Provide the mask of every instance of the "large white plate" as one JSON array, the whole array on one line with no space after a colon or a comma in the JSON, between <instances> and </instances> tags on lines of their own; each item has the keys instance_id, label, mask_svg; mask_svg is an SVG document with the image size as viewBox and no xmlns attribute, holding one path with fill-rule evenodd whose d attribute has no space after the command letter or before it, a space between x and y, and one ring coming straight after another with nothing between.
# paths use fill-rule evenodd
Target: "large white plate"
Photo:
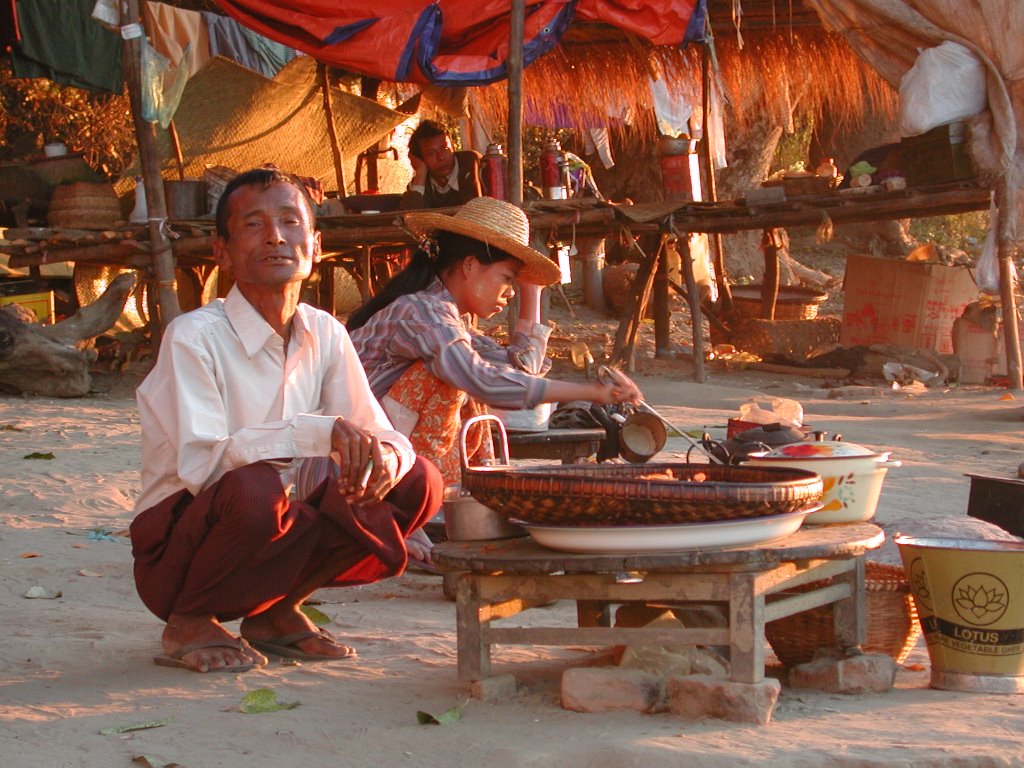
<instances>
[{"instance_id":1,"label":"large white plate","mask_svg":"<svg viewBox=\"0 0 1024 768\"><path fill-rule=\"evenodd\" d=\"M537 525L517 520L510 521L523 526L537 543L549 548L566 552L590 554L615 552L620 553L660 551L677 551L748 546L777 540L796 532L808 515L821 507L816 505L803 510L780 515L711 522L655 526L609 527L565 527Z\"/></svg>"}]
</instances>

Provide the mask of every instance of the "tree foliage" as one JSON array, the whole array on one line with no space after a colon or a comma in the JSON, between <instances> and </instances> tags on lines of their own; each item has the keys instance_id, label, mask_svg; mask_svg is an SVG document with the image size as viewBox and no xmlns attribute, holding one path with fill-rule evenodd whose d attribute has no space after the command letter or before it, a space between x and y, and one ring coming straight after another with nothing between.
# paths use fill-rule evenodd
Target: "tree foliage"
<instances>
[{"instance_id":1,"label":"tree foliage","mask_svg":"<svg viewBox=\"0 0 1024 768\"><path fill-rule=\"evenodd\" d=\"M66 143L70 151L83 153L85 161L100 174L111 179L116 178L134 160L137 150L127 94L100 93L57 84L45 78L27 79L13 77L9 61L0 64L0 161L9 162L25 161L39 156L45 143L55 141Z\"/></svg>"}]
</instances>

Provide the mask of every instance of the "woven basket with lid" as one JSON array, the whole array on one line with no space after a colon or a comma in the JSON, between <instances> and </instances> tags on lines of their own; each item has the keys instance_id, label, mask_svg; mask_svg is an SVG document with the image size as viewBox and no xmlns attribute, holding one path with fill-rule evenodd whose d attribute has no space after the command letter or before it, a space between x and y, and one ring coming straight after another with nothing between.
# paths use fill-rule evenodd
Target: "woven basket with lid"
<instances>
[{"instance_id":1,"label":"woven basket with lid","mask_svg":"<svg viewBox=\"0 0 1024 768\"><path fill-rule=\"evenodd\" d=\"M109 228L122 218L120 203L112 185L83 182L74 183L58 186L54 191L50 201L47 219L48 226L58 228L91 229L102 229Z\"/></svg>"},{"instance_id":2,"label":"woven basket with lid","mask_svg":"<svg viewBox=\"0 0 1024 768\"><path fill-rule=\"evenodd\" d=\"M903 663L915 645L921 633L916 610L903 567L867 561L865 566L866 615L867 619L865 652L888 654L898 663ZM770 622L765 625L765 635L776 657L787 668L811 661L818 648L834 645L833 610L830 604ZM785 596L827 584L829 580L779 594Z\"/></svg>"},{"instance_id":3,"label":"woven basket with lid","mask_svg":"<svg viewBox=\"0 0 1024 768\"><path fill-rule=\"evenodd\" d=\"M500 466L463 470L463 486L474 498L502 514L538 525L571 526L608 526L661 525L728 520L790 513L808 508L820 500L822 489L821 478L813 472L791 469L695 464L658 463L646 464L559 465L531 467Z\"/></svg>"}]
</instances>

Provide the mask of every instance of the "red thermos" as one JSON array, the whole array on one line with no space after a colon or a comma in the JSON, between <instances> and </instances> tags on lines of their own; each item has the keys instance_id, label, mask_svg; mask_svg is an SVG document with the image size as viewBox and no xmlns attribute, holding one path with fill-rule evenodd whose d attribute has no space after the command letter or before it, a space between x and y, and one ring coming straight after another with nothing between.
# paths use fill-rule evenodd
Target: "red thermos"
<instances>
[{"instance_id":1,"label":"red thermos","mask_svg":"<svg viewBox=\"0 0 1024 768\"><path fill-rule=\"evenodd\" d=\"M501 144L491 143L487 148L482 163L482 180L485 194L496 199L507 200L507 157L503 154Z\"/></svg>"},{"instance_id":2,"label":"red thermos","mask_svg":"<svg viewBox=\"0 0 1024 768\"><path fill-rule=\"evenodd\" d=\"M568 195L567 165L565 156L558 141L552 140L546 144L540 158L541 181L546 199L566 199Z\"/></svg>"}]
</instances>

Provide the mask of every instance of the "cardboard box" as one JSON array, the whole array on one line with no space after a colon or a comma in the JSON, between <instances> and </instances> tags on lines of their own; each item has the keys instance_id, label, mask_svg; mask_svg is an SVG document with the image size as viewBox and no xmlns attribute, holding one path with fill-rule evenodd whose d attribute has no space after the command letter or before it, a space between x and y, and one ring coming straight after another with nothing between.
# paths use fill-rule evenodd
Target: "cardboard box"
<instances>
[{"instance_id":1,"label":"cardboard box","mask_svg":"<svg viewBox=\"0 0 1024 768\"><path fill-rule=\"evenodd\" d=\"M54 307L54 296L52 291L15 295L0 295L0 306L16 303L33 312L38 323L53 323L55 318Z\"/></svg>"},{"instance_id":2,"label":"cardboard box","mask_svg":"<svg viewBox=\"0 0 1024 768\"><path fill-rule=\"evenodd\" d=\"M932 350L941 354L953 354L952 331L953 323L962 313L966 305L977 298L979 292L969 269L926 262L913 262L852 254L847 260L844 288L845 292L841 344L845 346L857 345L888 344L912 348Z\"/></svg>"},{"instance_id":3,"label":"cardboard box","mask_svg":"<svg viewBox=\"0 0 1024 768\"><path fill-rule=\"evenodd\" d=\"M959 381L965 384L987 384L992 378L1008 375L1005 340L1001 315L994 328L987 328L977 324L967 317L958 318L953 324L953 341L954 351L961 361ZM1024 339L1024 321L1018 321L1018 337Z\"/></svg>"}]
</instances>

